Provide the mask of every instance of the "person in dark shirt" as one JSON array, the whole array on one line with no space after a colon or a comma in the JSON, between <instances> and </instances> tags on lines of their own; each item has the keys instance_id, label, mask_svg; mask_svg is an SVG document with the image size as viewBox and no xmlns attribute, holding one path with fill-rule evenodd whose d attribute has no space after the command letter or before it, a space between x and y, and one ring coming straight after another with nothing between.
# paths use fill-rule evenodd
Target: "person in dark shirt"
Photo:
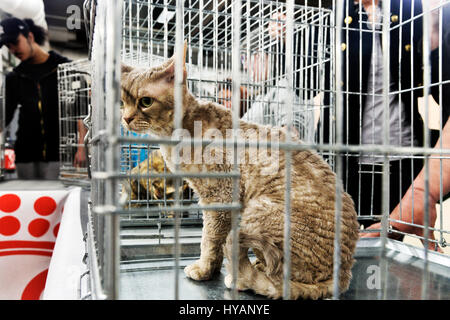
<instances>
[{"instance_id":1,"label":"person in dark shirt","mask_svg":"<svg viewBox=\"0 0 450 320\"><path fill-rule=\"evenodd\" d=\"M450 4L435 0L389 0L391 8L388 19L390 43L386 49L382 47L383 6L381 0L345 0L337 6L344 9L341 34L342 63L338 67L342 72L341 84L343 108L341 133L343 145L383 145L383 112L384 108L383 87L383 53L389 57L390 84L389 91L390 135L388 144L392 146L413 147L425 147L424 134L428 129L419 112L419 98L423 98L424 68L423 35L423 4L428 4L429 8L443 7L431 11L430 46L431 82L430 93L441 108L442 118L442 131L430 129L430 147L448 149L450 145L450 65L444 59L450 56ZM425 171L422 157L402 157L390 152L389 167L389 188L387 200L389 207L391 228L389 237L399 240L407 233L425 237L426 210L424 198L425 192ZM353 198L361 223L367 229L361 232L361 237L380 237L379 231L367 232L380 228L380 223L375 223L372 216L381 216L383 212L383 173L384 159L382 155L347 151L341 153L343 186ZM448 198L450 190L450 159L436 153L429 159L428 226L434 228L436 220L436 202ZM324 95L322 106L334 106L333 85L334 77L330 63L321 68L314 49L318 39L317 33L305 34L311 41L307 47L311 48L305 64L312 66L302 77L315 80L318 73L324 78L324 88L316 91ZM336 137L336 116L333 112L334 108L324 108L319 121L319 127L316 131L318 142L322 138L324 144L333 143L332 137ZM268 33L274 38L284 42L286 14L274 13L268 25ZM440 250L431 231L428 235L429 249ZM309 83L300 90L314 92L316 88ZM303 49L293 42L292 47L294 51L302 53ZM332 27L326 39L333 39L332 35L337 29ZM223 97L231 97L231 91ZM440 188L442 183L442 196Z\"/></svg>"},{"instance_id":2,"label":"person in dark shirt","mask_svg":"<svg viewBox=\"0 0 450 320\"><path fill-rule=\"evenodd\" d=\"M5 126L10 123L16 109L20 104L17 137L15 145L17 175L19 179L57 179L59 175L59 133L57 65L71 61L53 51L48 52L41 47L44 43L46 38L45 30L35 25L31 19L22 20L15 18L4 19L0 24L0 47L6 45L11 53L22 62L6 76L5 87Z\"/></svg>"},{"instance_id":3,"label":"person in dark shirt","mask_svg":"<svg viewBox=\"0 0 450 320\"><path fill-rule=\"evenodd\" d=\"M404 194L399 204L395 206L390 215L390 226L398 233L389 233L392 238L402 239L402 234L412 233L422 237L427 236L424 227L426 220L425 195L428 201L428 227L434 228L437 217L436 204L449 197L450 189L450 160L444 155L437 153L429 157L428 193L426 193L426 183L425 166L421 170ZM450 77L450 64L446 63L445 59L450 56L450 4L443 5L441 10L431 10L430 39L431 82L430 93L440 106L442 115L442 131L432 130L430 134L431 146L437 149L450 149L450 85L448 81ZM443 252L438 245L439 239L435 239L434 232L431 228L428 232L428 249ZM441 4L439 0L429 0L429 8L437 8ZM379 232L362 233L361 237L379 237ZM381 228L381 223L377 223L367 228L369 230ZM442 32L439 31L440 27L440 20L442 24Z\"/></svg>"}]
</instances>

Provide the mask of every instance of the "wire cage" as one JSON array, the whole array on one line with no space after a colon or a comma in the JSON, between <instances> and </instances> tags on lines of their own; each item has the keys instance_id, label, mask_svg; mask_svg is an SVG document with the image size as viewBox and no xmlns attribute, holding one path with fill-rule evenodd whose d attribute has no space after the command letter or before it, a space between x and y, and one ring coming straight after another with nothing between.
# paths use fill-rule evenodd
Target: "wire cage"
<instances>
[{"instance_id":1,"label":"wire cage","mask_svg":"<svg viewBox=\"0 0 450 320\"><path fill-rule=\"evenodd\" d=\"M60 132L60 179L72 183L82 183L89 185L88 165L87 152L84 139L86 135L87 131L83 122L88 115L91 96L91 68L89 59L84 59L62 64L58 66L58 84L59 106Z\"/></svg>"},{"instance_id":2,"label":"wire cage","mask_svg":"<svg viewBox=\"0 0 450 320\"><path fill-rule=\"evenodd\" d=\"M91 47L92 77L92 112L90 137L92 178L87 247L90 270L90 297L104 299L169 299L173 298L208 299L224 298L261 299L248 293L224 290L223 277L197 287L182 279L182 268L199 255L202 210L227 210L238 214L241 205L235 195L232 202L210 207L197 202L197 197L182 180L186 173L169 171L158 149L175 141L126 131L121 125L120 92L120 63L146 68L159 65L173 55L180 62L183 42L187 43L186 61L189 90L199 99L217 102L233 110L233 129L240 118L266 125L286 127L305 143L280 143L282 151L314 149L328 162L354 200L359 222L363 228L380 221L380 238L363 238L358 241L353 277L349 290L341 295L334 283L334 299L386 298L449 299L448 256L428 249L445 248L449 230L444 224L445 168L450 150L442 139L435 141L444 133L445 113L440 114L435 132L418 128L420 124L429 123L430 93L441 106L445 98L443 92L449 82L443 63L446 45L445 32L450 21L445 19L450 1L444 0L418 6L415 1L384 1L372 15L368 15L362 4L351 1L280 1L252 0L120 1L113 7L104 0L90 2L91 17L95 17ZM438 161L439 174L434 183L440 184L438 224L430 225L429 218L434 211L425 206L424 216L401 217L407 208L420 200L400 202L422 169L426 182L431 181L430 164ZM390 239L399 235L408 235L424 241L424 249ZM239 179L239 172L233 171L222 176L206 173L190 174L189 177ZM233 213L232 237L236 237L239 223L238 215ZM339 255L334 255L334 279L339 277ZM335 253L339 250L340 223L336 223ZM181 114L180 96L175 95L175 114ZM372 270L380 276L372 286L369 279ZM400 217L388 215L400 203ZM422 97L423 117L419 116L418 97ZM434 21L436 37L429 31L430 19ZM424 195L430 194L429 184L425 183ZM436 237L423 237L430 229ZM338 209L335 221L341 221ZM429 45L437 42L437 50ZM286 223L289 229L289 208ZM336 185L337 194L343 191Z\"/></svg>"}]
</instances>

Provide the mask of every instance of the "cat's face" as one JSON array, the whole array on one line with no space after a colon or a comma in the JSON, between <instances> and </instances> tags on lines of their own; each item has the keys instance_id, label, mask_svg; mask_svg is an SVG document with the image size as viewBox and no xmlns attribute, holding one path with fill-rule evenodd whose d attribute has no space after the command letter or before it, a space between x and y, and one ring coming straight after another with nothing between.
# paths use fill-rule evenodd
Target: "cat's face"
<instances>
[{"instance_id":1,"label":"cat's face","mask_svg":"<svg viewBox=\"0 0 450 320\"><path fill-rule=\"evenodd\" d=\"M160 136L170 136L173 130L174 106L174 86L175 58L173 57L160 66L148 69L138 69L122 64L121 93L121 99L122 103L121 110L122 125L129 130L140 133L151 133ZM186 77L186 71L184 71L184 85ZM185 70L184 61L183 59L183 70Z\"/></svg>"}]
</instances>

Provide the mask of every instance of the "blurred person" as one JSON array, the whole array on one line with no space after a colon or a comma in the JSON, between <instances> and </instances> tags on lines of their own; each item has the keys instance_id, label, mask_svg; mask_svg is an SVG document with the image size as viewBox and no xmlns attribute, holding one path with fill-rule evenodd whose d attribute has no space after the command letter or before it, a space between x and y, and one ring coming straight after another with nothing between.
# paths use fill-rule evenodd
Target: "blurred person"
<instances>
[{"instance_id":1,"label":"blurred person","mask_svg":"<svg viewBox=\"0 0 450 320\"><path fill-rule=\"evenodd\" d=\"M17 137L14 148L16 155L16 171L19 179L57 179L59 175L59 123L57 73L57 65L71 61L53 51L48 52L41 47L44 43L47 35L44 29L35 25L31 19L22 20L17 18L9 18L0 22L0 47L5 45L14 56L18 58L21 62L13 71L7 74L5 82L5 123L6 127L11 121L16 109L20 104Z\"/></svg>"},{"instance_id":2,"label":"blurred person","mask_svg":"<svg viewBox=\"0 0 450 320\"><path fill-rule=\"evenodd\" d=\"M344 1L344 15L342 25L342 44L337 48L342 54L342 78L340 83L343 95L342 134L342 145L383 145L384 115L384 89L383 76L385 72L390 72L389 92L398 92L402 88L415 88L420 86L423 60L419 50L422 28L421 19L413 20L402 27L401 44L399 32L390 32L389 57L390 70L384 70L384 56L386 52L382 47L383 9L379 0L348 1ZM384 155L377 153L341 152L343 185L345 190L352 196L356 208L360 215L360 222L365 228L374 222L372 216L382 215ZM402 147L419 146L423 145L424 124L419 113L417 101L421 94L420 90L413 90L400 94L390 94L388 103L389 131L388 145ZM404 156L389 156L389 210L393 209L398 203L400 195L404 193L422 167L422 159L417 158L411 159ZM414 8L411 1L392 0L389 21L389 28L393 28L401 21L406 21L421 13L421 0L414 0ZM324 131L324 142L328 143L330 120L329 110L325 110L320 123ZM399 17L401 1L403 6L403 17Z\"/></svg>"},{"instance_id":3,"label":"blurred person","mask_svg":"<svg viewBox=\"0 0 450 320\"><path fill-rule=\"evenodd\" d=\"M287 127L288 97L289 99L288 84L285 74L285 57L284 48L278 44L272 46L270 52L280 52L276 57L265 52L260 51L243 60L243 68L248 71L249 79L248 87L241 86L240 90L241 92L240 117L245 120L265 125ZM315 133L314 124L314 115L313 111L306 108L307 103L301 99L297 94L298 85L292 89L293 97L292 132L305 142L313 142ZM227 107L231 108L232 91L231 88L231 80L228 78L228 85L219 92L218 101Z\"/></svg>"}]
</instances>

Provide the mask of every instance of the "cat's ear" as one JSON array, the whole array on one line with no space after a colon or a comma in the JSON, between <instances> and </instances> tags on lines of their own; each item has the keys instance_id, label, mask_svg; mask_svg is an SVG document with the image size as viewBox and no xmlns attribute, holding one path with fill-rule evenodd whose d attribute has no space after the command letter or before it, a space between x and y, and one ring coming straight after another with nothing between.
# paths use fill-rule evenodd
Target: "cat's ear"
<instances>
[{"instance_id":1,"label":"cat's ear","mask_svg":"<svg viewBox=\"0 0 450 320\"><path fill-rule=\"evenodd\" d=\"M165 71L167 77L170 81L171 82L174 80L175 70L176 54L174 53L170 60L171 60ZM183 82L185 82L187 78L187 73L185 61L186 61L187 47L187 42L185 39L183 50L182 66L183 72Z\"/></svg>"},{"instance_id":2,"label":"cat's ear","mask_svg":"<svg viewBox=\"0 0 450 320\"><path fill-rule=\"evenodd\" d=\"M184 41L183 52L183 67L185 70L185 64L187 52L188 45L187 44L187 40Z\"/></svg>"},{"instance_id":3,"label":"cat's ear","mask_svg":"<svg viewBox=\"0 0 450 320\"><path fill-rule=\"evenodd\" d=\"M121 66L121 71L122 75L125 74L130 73L133 69L134 68L124 63L122 63Z\"/></svg>"},{"instance_id":4,"label":"cat's ear","mask_svg":"<svg viewBox=\"0 0 450 320\"><path fill-rule=\"evenodd\" d=\"M187 44L187 40L184 41L183 54L183 82L185 82L187 78L186 61L187 49L188 45Z\"/></svg>"}]
</instances>

